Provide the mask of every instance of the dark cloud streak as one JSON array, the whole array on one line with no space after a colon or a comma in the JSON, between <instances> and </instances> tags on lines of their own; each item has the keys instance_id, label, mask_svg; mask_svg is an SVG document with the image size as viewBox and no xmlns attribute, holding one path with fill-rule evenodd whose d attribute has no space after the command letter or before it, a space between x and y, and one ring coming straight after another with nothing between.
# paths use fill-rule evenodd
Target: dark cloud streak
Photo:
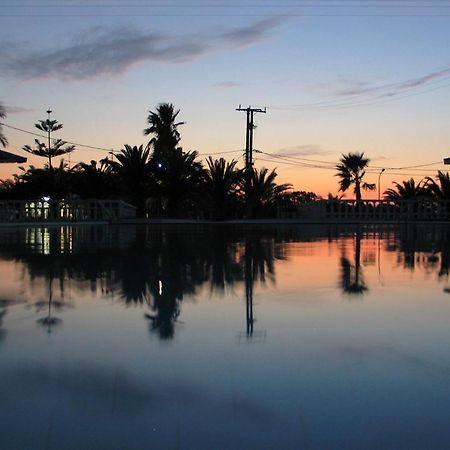
<instances>
[{"instance_id":1,"label":"dark cloud streak","mask_svg":"<svg viewBox=\"0 0 450 450\"><path fill-rule=\"evenodd\" d=\"M345 88L338 91L337 95L341 97L368 96L373 96L377 98L393 97L400 94L425 86L434 81L440 81L449 77L450 77L450 67L446 67L442 69L433 71L425 75L395 83L380 85L372 85L367 82L356 82L351 86Z\"/></svg>"},{"instance_id":2,"label":"dark cloud streak","mask_svg":"<svg viewBox=\"0 0 450 450\"><path fill-rule=\"evenodd\" d=\"M14 55L8 55L6 50L2 51L1 73L6 76L28 80L54 78L65 80L83 80L101 77L111 77L124 73L137 64L150 63L185 63L215 52L231 50L255 44L271 36L282 21L278 18L264 20L234 29L199 33L192 35L184 35L170 36L163 33L140 31L126 28L110 30L91 29L66 45L50 49L34 49L27 51L23 48L14 48Z\"/></svg>"}]
</instances>

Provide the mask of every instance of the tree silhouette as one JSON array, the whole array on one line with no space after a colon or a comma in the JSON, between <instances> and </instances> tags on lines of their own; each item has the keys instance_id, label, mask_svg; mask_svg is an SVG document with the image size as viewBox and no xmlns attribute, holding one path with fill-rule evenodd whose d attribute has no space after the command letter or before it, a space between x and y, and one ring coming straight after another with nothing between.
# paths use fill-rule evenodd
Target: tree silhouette
<instances>
[{"instance_id":1,"label":"tree silhouette","mask_svg":"<svg viewBox=\"0 0 450 450\"><path fill-rule=\"evenodd\" d=\"M150 111L146 121L150 126L144 130L144 135L153 135L153 136L147 145L148 148L153 147L153 158L156 164L164 164L166 160L176 149L180 140L180 134L178 130L179 126L184 124L184 122L175 122L180 111L181 110L175 110L174 105L170 103L159 103L156 108L156 112Z\"/></svg>"},{"instance_id":2,"label":"tree silhouette","mask_svg":"<svg viewBox=\"0 0 450 450\"><path fill-rule=\"evenodd\" d=\"M48 118L45 120L40 120L35 125L36 128L47 133L47 143L40 142L38 139L35 139L36 147L34 148L28 145L23 146L22 148L29 153L39 156L47 158L49 168L52 169L52 158L71 152L75 149L75 145L70 145L66 146L66 142L60 139L52 140L51 136L53 132L57 131L63 128L63 124L59 124L57 120L50 120L52 110L47 110Z\"/></svg>"},{"instance_id":3,"label":"tree silhouette","mask_svg":"<svg viewBox=\"0 0 450 450\"><path fill-rule=\"evenodd\" d=\"M394 182L395 188L391 188L387 189L384 193L385 198L392 199L409 199L418 197L426 195L427 191L423 185L423 180L416 184L415 180L412 178L408 179L410 180L406 180L401 183Z\"/></svg>"},{"instance_id":4,"label":"tree silhouette","mask_svg":"<svg viewBox=\"0 0 450 450\"><path fill-rule=\"evenodd\" d=\"M49 167L37 168L32 165L27 169L20 167L21 173L13 175L13 182L6 182L7 195L9 198L26 199L36 199L45 196L49 196L53 199L60 199L65 197L71 192L71 171L67 170L67 166L62 159L58 166L51 169Z\"/></svg>"},{"instance_id":5,"label":"tree silhouette","mask_svg":"<svg viewBox=\"0 0 450 450\"><path fill-rule=\"evenodd\" d=\"M237 191L239 183L242 179L243 172L236 168L237 161L226 162L224 158L214 159L210 156L207 160L208 169L205 174L205 182L206 190L208 194L212 209L212 215L215 220L221 220L229 216L232 209L236 209L237 205L238 195Z\"/></svg>"},{"instance_id":6,"label":"tree silhouette","mask_svg":"<svg viewBox=\"0 0 450 450\"><path fill-rule=\"evenodd\" d=\"M445 173L439 170L435 180L430 177L426 177L426 188L429 193L439 199L450 199L450 179L449 172Z\"/></svg>"},{"instance_id":7,"label":"tree silhouette","mask_svg":"<svg viewBox=\"0 0 450 450\"><path fill-rule=\"evenodd\" d=\"M145 214L145 204L151 190L152 178L152 174L150 161L150 149L136 146L125 145L121 152L114 155L115 160L111 161L105 161L114 173L119 176L123 188L128 195L132 204L137 208L137 216L142 218Z\"/></svg>"},{"instance_id":8,"label":"tree silhouette","mask_svg":"<svg viewBox=\"0 0 450 450\"><path fill-rule=\"evenodd\" d=\"M253 169L250 174L249 181L249 184L243 178L240 183L240 186L245 195L248 202L251 206L252 214L256 216L262 216L267 215L275 204L276 201L291 188L291 184L287 183L278 185L275 181L277 174L275 169L269 173L268 168L262 168L261 170Z\"/></svg>"},{"instance_id":9,"label":"tree silhouette","mask_svg":"<svg viewBox=\"0 0 450 450\"><path fill-rule=\"evenodd\" d=\"M370 160L364 157L364 153L349 153L341 156L340 162L336 167L337 172L336 176L340 177L339 184L340 186L339 191L346 192L353 184L356 200L361 200L361 188L367 190L375 190L377 185L363 182L363 178L365 174L365 170Z\"/></svg>"},{"instance_id":10,"label":"tree silhouette","mask_svg":"<svg viewBox=\"0 0 450 450\"><path fill-rule=\"evenodd\" d=\"M195 207L194 200L199 197L202 184L205 178L205 171L200 161L197 161L198 154L196 151L184 152L181 148L177 148L170 156L167 160L165 167L161 168L158 181L161 196L165 205L165 211L169 217L178 217L183 214L192 214Z\"/></svg>"},{"instance_id":11,"label":"tree silhouette","mask_svg":"<svg viewBox=\"0 0 450 450\"><path fill-rule=\"evenodd\" d=\"M73 168L72 179L73 188L74 192L82 198L92 198L93 195L96 198L109 198L120 193L119 186L115 182L113 173L107 159L103 159L98 162L92 159L89 164L81 162Z\"/></svg>"},{"instance_id":12,"label":"tree silhouette","mask_svg":"<svg viewBox=\"0 0 450 450\"><path fill-rule=\"evenodd\" d=\"M6 136L3 133L3 129L1 123L0 126L0 144L5 148L8 143ZM6 117L6 113L5 109L1 103L0 106L0 119L5 119Z\"/></svg>"}]
</instances>

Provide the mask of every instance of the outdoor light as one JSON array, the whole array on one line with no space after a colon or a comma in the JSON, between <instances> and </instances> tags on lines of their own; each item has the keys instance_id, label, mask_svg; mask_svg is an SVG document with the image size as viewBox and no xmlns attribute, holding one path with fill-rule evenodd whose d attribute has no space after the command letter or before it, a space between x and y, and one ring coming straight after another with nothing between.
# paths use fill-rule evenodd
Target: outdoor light
<instances>
[{"instance_id":1,"label":"outdoor light","mask_svg":"<svg viewBox=\"0 0 450 450\"><path fill-rule=\"evenodd\" d=\"M157 166L158 168L162 168L162 163L158 163Z\"/></svg>"},{"instance_id":2,"label":"outdoor light","mask_svg":"<svg viewBox=\"0 0 450 450\"><path fill-rule=\"evenodd\" d=\"M43 196L42 200L45 202L49 202L50 200L50 196Z\"/></svg>"}]
</instances>

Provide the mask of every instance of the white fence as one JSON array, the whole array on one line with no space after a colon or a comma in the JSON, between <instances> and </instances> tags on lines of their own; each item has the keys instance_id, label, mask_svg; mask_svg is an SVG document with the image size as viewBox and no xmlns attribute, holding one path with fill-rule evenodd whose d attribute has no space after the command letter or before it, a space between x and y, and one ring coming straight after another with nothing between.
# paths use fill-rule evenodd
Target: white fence
<instances>
[{"instance_id":1,"label":"white fence","mask_svg":"<svg viewBox=\"0 0 450 450\"><path fill-rule=\"evenodd\" d=\"M35 201L29 200L16 200L0 201L0 222L59 221L102 221L136 217L136 208L129 204L119 200L97 200L93 199L87 200L74 199L68 200L47 200L40 199Z\"/></svg>"},{"instance_id":2,"label":"white fence","mask_svg":"<svg viewBox=\"0 0 450 450\"><path fill-rule=\"evenodd\" d=\"M297 207L293 210L279 209L277 214L281 218L300 218L308 220L347 222L355 221L368 222L423 221L450 221L450 201L444 200L422 199L411 199L407 200L322 200L302 205Z\"/></svg>"}]
</instances>

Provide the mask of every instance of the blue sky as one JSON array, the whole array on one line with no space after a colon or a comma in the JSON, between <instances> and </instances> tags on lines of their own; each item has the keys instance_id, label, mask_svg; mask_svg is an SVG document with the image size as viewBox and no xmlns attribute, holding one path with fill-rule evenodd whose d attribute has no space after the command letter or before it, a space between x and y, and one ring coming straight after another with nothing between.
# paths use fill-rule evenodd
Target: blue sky
<instances>
[{"instance_id":1,"label":"blue sky","mask_svg":"<svg viewBox=\"0 0 450 450\"><path fill-rule=\"evenodd\" d=\"M56 118L66 126L55 137L100 147L119 149L126 143L134 145L146 142L143 134L147 112L161 102L172 102L181 109L183 148L197 150L202 154L239 150L244 147L244 114L234 111L238 104L267 107L267 114L258 116L254 147L268 153L287 156L292 159L275 159L267 155L258 154L257 166L277 167L281 182L291 181L297 189L312 190L323 195L338 190L331 165L346 151L363 151L372 159L373 173L368 175L375 183L378 167L401 167L437 162L450 155L450 51L450 1L333 0L243 1L233 3L197 1L158 2L147 0L136 0L128 7L121 0L0 0L0 36L4 47L0 51L0 100L8 109L7 124L31 131L50 105ZM392 181L434 174L441 166L435 165L415 170L387 170L382 177L386 188ZM33 141L32 136L5 128L12 152ZM98 159L104 154L79 147L71 157L74 162ZM4 166L0 175L6 177L17 170L16 166ZM307 167L297 164L312 158L319 167ZM45 160L30 157L29 162L41 166ZM240 157L238 153L224 154L227 158Z\"/></svg>"}]
</instances>

